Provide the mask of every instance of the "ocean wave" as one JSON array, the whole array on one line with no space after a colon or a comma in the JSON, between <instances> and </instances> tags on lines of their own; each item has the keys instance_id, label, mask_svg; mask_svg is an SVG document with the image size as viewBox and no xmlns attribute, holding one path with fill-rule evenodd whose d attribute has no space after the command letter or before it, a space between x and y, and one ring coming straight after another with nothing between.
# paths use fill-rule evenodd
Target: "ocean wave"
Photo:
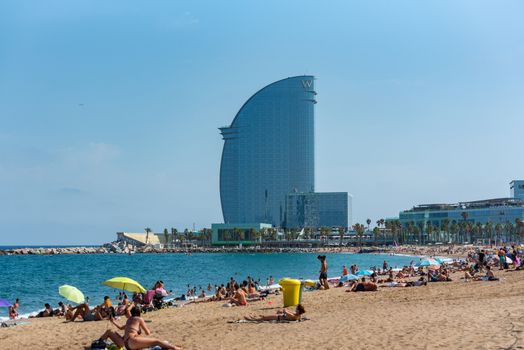
<instances>
[{"instance_id":1,"label":"ocean wave","mask_svg":"<svg viewBox=\"0 0 524 350\"><path fill-rule=\"evenodd\" d=\"M26 319L30 317L31 316L36 316L41 310L32 312L29 313L21 314L15 319L17 320L22 319ZM9 321L10 320L8 316L0 316L0 322L2 322Z\"/></svg>"}]
</instances>

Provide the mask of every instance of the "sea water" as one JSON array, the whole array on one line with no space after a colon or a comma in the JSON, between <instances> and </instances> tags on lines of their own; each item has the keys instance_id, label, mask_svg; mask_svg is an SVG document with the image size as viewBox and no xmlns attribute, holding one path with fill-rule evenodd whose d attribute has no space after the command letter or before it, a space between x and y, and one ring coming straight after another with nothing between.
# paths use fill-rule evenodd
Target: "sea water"
<instances>
[{"instance_id":1,"label":"sea water","mask_svg":"<svg viewBox=\"0 0 524 350\"><path fill-rule=\"evenodd\" d=\"M277 281L283 277L317 279L320 265L316 253L197 253L191 255L168 253L166 254L136 254L130 255L118 254L68 255L22 255L0 256L0 297L13 303L16 298L20 299L19 315L29 315L43 309L44 303L50 303L53 308L58 308L57 303L64 300L58 293L58 286L66 284L75 286L88 296L92 305L101 304L105 295L115 298L119 291L102 285L103 281L119 276L129 277L141 283L147 290L158 280L163 280L167 289L172 290L174 297L186 293L188 286L206 289L208 284L224 284L232 277L239 282L249 276L265 285L269 275ZM329 267L329 277L340 276L344 265L357 264L361 270L374 266L381 267L384 259L393 267L401 267L408 264L413 260L418 263L418 258L411 256L397 256L381 254L365 254L334 253L326 254ZM7 316L6 308L0 308L0 320Z\"/></svg>"}]
</instances>

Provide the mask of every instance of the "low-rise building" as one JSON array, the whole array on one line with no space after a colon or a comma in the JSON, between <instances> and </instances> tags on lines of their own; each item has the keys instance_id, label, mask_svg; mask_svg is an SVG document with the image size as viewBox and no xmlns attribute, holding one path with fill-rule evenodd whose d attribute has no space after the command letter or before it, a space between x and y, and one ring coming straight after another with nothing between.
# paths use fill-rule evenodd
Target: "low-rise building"
<instances>
[{"instance_id":1,"label":"low-rise building","mask_svg":"<svg viewBox=\"0 0 524 350\"><path fill-rule=\"evenodd\" d=\"M509 184L512 197L463 202L451 204L429 204L417 205L411 209L400 212L398 219L400 223L401 239L410 242L428 243L433 242L474 242L479 240L488 241L499 240L508 242L514 240L522 230L521 223L524 219L524 180L514 180Z\"/></svg>"}]
</instances>

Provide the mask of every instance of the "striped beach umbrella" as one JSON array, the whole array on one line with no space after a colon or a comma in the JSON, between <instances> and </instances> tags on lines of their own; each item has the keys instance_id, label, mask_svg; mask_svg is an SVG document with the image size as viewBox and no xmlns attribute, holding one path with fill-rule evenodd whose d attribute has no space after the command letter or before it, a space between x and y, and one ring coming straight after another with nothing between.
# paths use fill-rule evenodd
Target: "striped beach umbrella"
<instances>
[{"instance_id":1,"label":"striped beach umbrella","mask_svg":"<svg viewBox=\"0 0 524 350\"><path fill-rule=\"evenodd\" d=\"M432 258L424 258L426 259L422 259L417 266L427 267L430 266L439 266L442 264L436 260Z\"/></svg>"}]
</instances>

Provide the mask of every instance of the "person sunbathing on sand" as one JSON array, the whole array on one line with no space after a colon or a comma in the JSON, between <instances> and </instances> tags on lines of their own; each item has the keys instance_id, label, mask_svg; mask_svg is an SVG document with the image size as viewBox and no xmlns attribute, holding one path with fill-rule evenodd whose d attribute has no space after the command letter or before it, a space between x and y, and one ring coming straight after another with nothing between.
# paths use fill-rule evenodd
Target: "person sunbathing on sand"
<instances>
[{"instance_id":1,"label":"person sunbathing on sand","mask_svg":"<svg viewBox=\"0 0 524 350\"><path fill-rule=\"evenodd\" d=\"M298 304L294 313L282 308L282 311L278 311L276 315L267 315L269 316L259 315L258 317L254 316L246 316L244 320L257 322L268 321L278 321L276 322L285 321L300 321L301 317L305 312L304 307L300 304Z\"/></svg>"},{"instance_id":2,"label":"person sunbathing on sand","mask_svg":"<svg viewBox=\"0 0 524 350\"><path fill-rule=\"evenodd\" d=\"M373 291L377 291L378 287L376 283L365 281L364 277L360 282L353 281L352 285L350 287L346 292L358 292Z\"/></svg>"},{"instance_id":3,"label":"person sunbathing on sand","mask_svg":"<svg viewBox=\"0 0 524 350\"><path fill-rule=\"evenodd\" d=\"M77 306L68 310L66 314L66 320L73 322L80 316L84 321L98 321L104 319L104 316L98 306L91 310L88 305L84 303Z\"/></svg>"},{"instance_id":4,"label":"person sunbathing on sand","mask_svg":"<svg viewBox=\"0 0 524 350\"><path fill-rule=\"evenodd\" d=\"M158 346L164 349L180 350L183 348L172 345L165 341L161 341L157 339L141 336L140 333L143 332L147 335L151 334L150 330L147 327L143 318L141 318L141 310L137 307L133 307L131 310L131 317L126 322L125 326L121 326L116 323L112 317L110 318L110 322L119 329L124 330L124 334L123 338L120 334L111 330L107 330L99 340L104 341L110 339L114 342L117 347L122 348L124 347L128 350L138 350Z\"/></svg>"}]
</instances>

